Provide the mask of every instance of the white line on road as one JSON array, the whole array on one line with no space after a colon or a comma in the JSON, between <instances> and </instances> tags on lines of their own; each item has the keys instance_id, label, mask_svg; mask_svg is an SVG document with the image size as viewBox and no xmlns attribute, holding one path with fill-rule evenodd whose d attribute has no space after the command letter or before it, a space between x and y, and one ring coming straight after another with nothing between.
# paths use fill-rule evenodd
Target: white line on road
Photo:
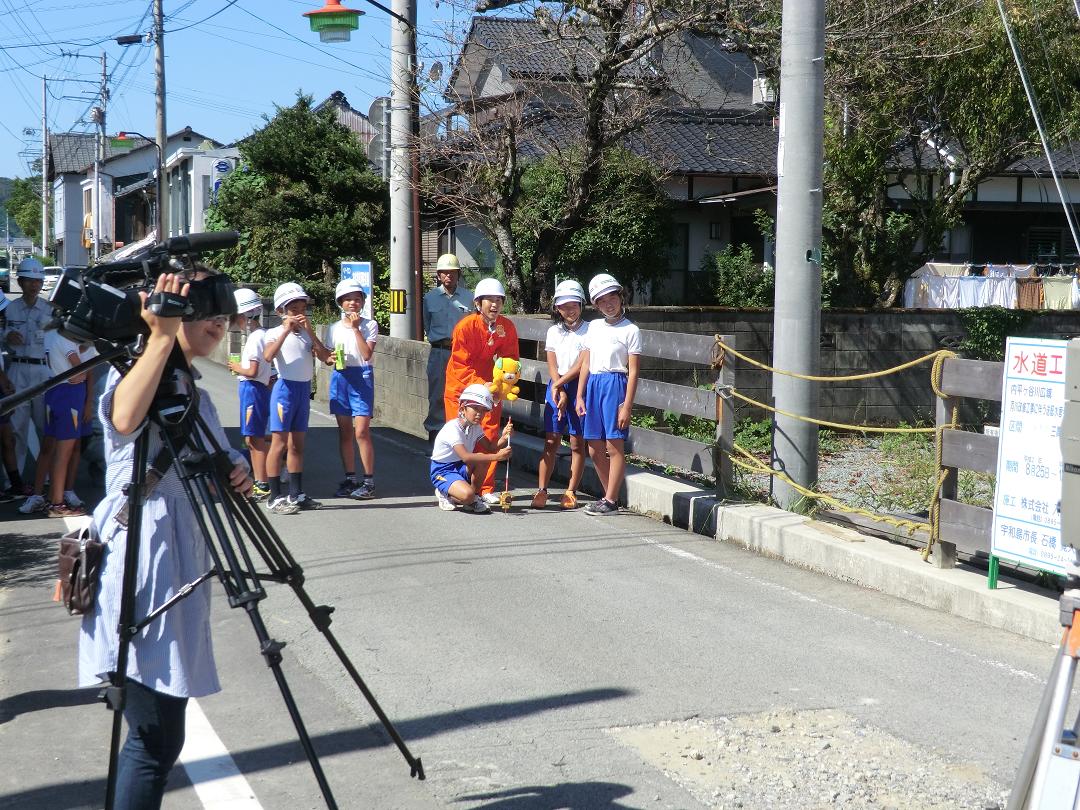
<instances>
[{"instance_id":1,"label":"white line on road","mask_svg":"<svg viewBox=\"0 0 1080 810\"><path fill-rule=\"evenodd\" d=\"M864 615L859 612L828 603L783 585L744 573L728 566L702 558L684 549L675 547L648 537L642 537L645 542L672 555L705 567L738 577L756 585L780 591L786 595L844 615L868 622L891 633L903 635L915 640L937 647L949 653L965 657L987 666L1002 670L1013 676L1042 684L1046 684L1045 677L1014 667L1007 663L983 657L950 644L932 639L884 620Z\"/></svg>"}]
</instances>

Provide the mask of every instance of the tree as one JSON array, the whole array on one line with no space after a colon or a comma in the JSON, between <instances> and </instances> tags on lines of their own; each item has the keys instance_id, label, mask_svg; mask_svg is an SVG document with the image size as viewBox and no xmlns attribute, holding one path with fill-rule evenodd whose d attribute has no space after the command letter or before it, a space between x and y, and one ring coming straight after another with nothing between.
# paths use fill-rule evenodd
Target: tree
<instances>
[{"instance_id":1,"label":"tree","mask_svg":"<svg viewBox=\"0 0 1080 810\"><path fill-rule=\"evenodd\" d=\"M959 223L965 200L980 182L1041 148L996 3L972 0L827 0L825 75L826 104L823 233L823 262L836 304L865 304L869 299L890 307L895 301L909 272L935 253L948 229ZM1080 75L1075 58L1078 23L1072 7L1030 0L1008 0L1008 15L1022 53L1028 58L1030 76L1052 141L1058 145L1076 136L1080 115ZM779 74L780 0L733 0L732 32L765 66L775 82ZM897 182L910 199L900 204L885 193L890 182Z\"/></svg>"},{"instance_id":2,"label":"tree","mask_svg":"<svg viewBox=\"0 0 1080 810\"><path fill-rule=\"evenodd\" d=\"M481 228L497 252L510 294L520 309L546 308L554 276L577 231L584 226L611 150L626 146L629 139L679 100L679 84L667 78L673 66L655 58L666 45L689 33L710 34L718 32L726 19L724 4L703 0L684 0L678 4L644 4L636 0L582 0L558 3L529 0L478 0L476 12L513 7L537 22L540 41L521 45L536 48L548 63L557 59L561 68L531 89L495 100L447 90L454 112L469 119L468 127L451 132L445 139L427 139L421 145L427 170L424 192L434 206ZM536 220L528 255L523 255L514 238L515 212L525 206L522 183L530 161L540 156L560 165L562 194L547 198L550 205L543 220ZM470 69L460 60L456 72ZM682 99L682 106L694 106L692 99Z\"/></svg>"},{"instance_id":3,"label":"tree","mask_svg":"<svg viewBox=\"0 0 1080 810\"><path fill-rule=\"evenodd\" d=\"M219 256L218 265L237 280L269 288L285 281L299 281L325 301L331 300L339 260L345 259L370 259L385 261L388 232L388 187L369 168L364 146L349 129L338 123L332 109L312 110L311 97L298 93L295 105L278 110L265 126L240 143L241 166L225 178L206 220L210 230L235 229L242 235L239 245Z\"/></svg>"},{"instance_id":4,"label":"tree","mask_svg":"<svg viewBox=\"0 0 1080 810\"><path fill-rule=\"evenodd\" d=\"M35 244L40 244L42 207L41 200L41 179L40 175L36 177L24 178L15 178L12 182L10 195L5 202L5 208L26 237L30 238Z\"/></svg>"}]
</instances>

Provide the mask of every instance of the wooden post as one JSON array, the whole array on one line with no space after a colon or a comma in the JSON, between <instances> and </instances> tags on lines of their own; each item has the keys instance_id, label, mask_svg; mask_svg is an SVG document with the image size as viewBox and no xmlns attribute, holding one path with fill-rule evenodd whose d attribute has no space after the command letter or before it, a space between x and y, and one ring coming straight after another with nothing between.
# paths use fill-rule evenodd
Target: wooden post
<instances>
[{"instance_id":1,"label":"wooden post","mask_svg":"<svg viewBox=\"0 0 1080 810\"><path fill-rule=\"evenodd\" d=\"M717 498L729 497L733 492L733 467L730 455L733 451L734 413L734 401L731 395L722 396L716 393L716 427L713 451L713 465L716 482L716 490ZM714 349L713 367L718 371L716 384L721 390L728 391L735 386L735 378L733 364L730 358L720 352L718 344ZM724 335L720 337L727 345L734 347L734 335Z\"/></svg>"},{"instance_id":2,"label":"wooden post","mask_svg":"<svg viewBox=\"0 0 1080 810\"><path fill-rule=\"evenodd\" d=\"M954 543L948 542L940 536L933 549L932 556L934 565L939 568L953 568L956 564L956 547ZM939 527L940 525L940 499L956 500L957 496L957 467L944 467L946 475L939 492ZM936 403L935 421L939 431L943 425L951 424L951 416L953 408L957 403L955 397L938 397Z\"/></svg>"}]
</instances>

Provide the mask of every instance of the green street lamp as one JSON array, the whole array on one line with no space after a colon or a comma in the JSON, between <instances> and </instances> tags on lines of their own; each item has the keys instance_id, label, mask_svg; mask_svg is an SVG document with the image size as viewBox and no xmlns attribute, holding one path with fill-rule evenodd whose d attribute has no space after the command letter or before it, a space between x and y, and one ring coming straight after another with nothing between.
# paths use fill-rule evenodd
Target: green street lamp
<instances>
[{"instance_id":1,"label":"green street lamp","mask_svg":"<svg viewBox=\"0 0 1080 810\"><path fill-rule=\"evenodd\" d=\"M357 29L359 25L359 18L364 12L342 6L341 0L326 0L325 6L320 9L302 14L309 19L310 29L320 35L320 41L327 43L345 42L350 40L352 31Z\"/></svg>"}]
</instances>

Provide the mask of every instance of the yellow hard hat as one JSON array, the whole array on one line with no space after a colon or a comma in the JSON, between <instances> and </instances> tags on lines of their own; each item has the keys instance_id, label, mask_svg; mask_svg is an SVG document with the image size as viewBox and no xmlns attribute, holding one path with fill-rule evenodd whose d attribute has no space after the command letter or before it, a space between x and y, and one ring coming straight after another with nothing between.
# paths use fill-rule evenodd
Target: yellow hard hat
<instances>
[{"instance_id":1,"label":"yellow hard hat","mask_svg":"<svg viewBox=\"0 0 1080 810\"><path fill-rule=\"evenodd\" d=\"M460 271L461 269L458 257L452 253L447 253L442 255L438 258L436 272L448 271Z\"/></svg>"}]
</instances>

